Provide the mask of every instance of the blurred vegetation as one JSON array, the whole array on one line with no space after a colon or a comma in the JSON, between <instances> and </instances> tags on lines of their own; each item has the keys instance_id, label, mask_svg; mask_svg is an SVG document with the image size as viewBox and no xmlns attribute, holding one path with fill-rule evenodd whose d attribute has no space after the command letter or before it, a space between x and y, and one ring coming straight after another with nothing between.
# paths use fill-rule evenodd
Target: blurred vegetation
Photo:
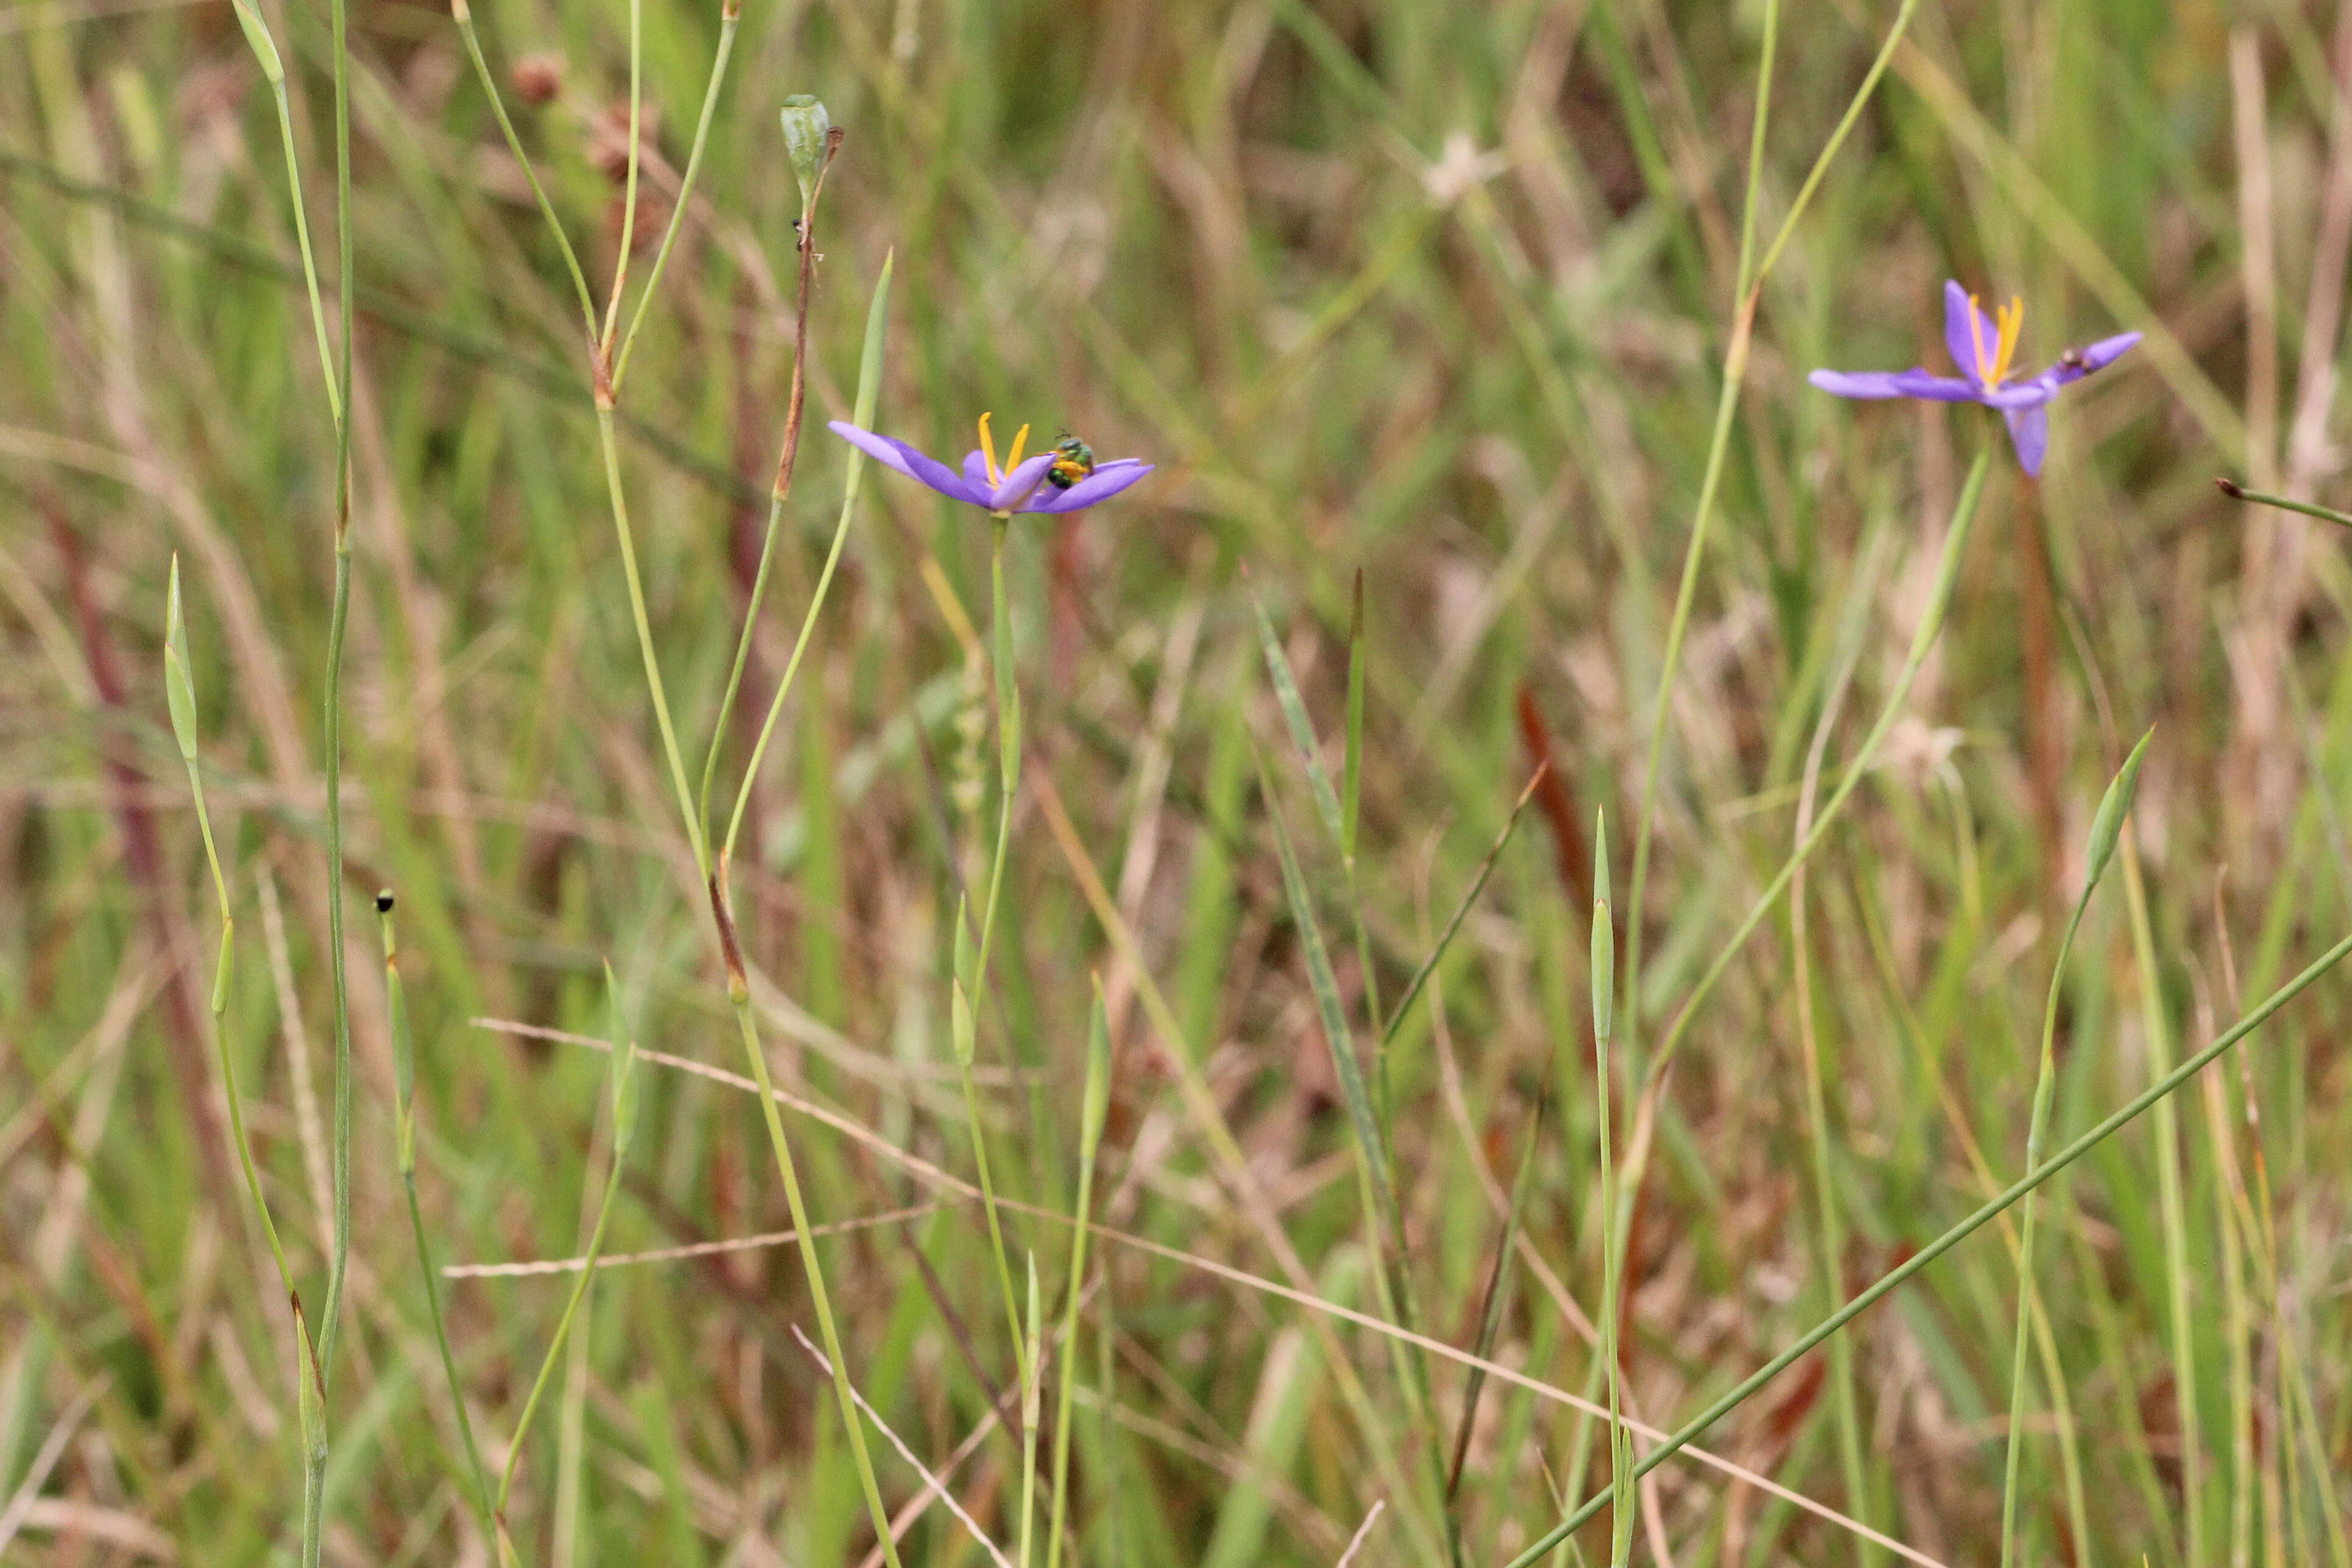
<instances>
[{"instance_id":1,"label":"blurred vegetation","mask_svg":"<svg viewBox=\"0 0 2352 1568\"><path fill-rule=\"evenodd\" d=\"M1271 616L1336 775L1354 583L1367 626L1362 826L1353 880L1380 996L1393 1004L1543 760L1554 769L1388 1054L1410 1271L1432 1337L1478 1344L1514 1175L1534 1133L1519 1262L1505 1275L1489 1359L1544 1385L1595 1397L1602 1268L1591 1047L1585 1020L1590 833L1597 806L1628 866L1662 649L1720 391L1766 0L892 1L746 6L705 163L623 407L625 481L653 627L693 763L715 719L757 554L792 358L798 193L775 112L813 91L847 136L826 194L809 313L810 437L731 739L733 767L774 685L832 533L846 451L821 422L847 416L872 287L896 253L879 426L952 461L989 412L1161 466L1099 510L1018 521L1007 562L1027 697L1007 894L980 1047L996 1184L1009 1199L1066 1214L1094 972L1106 985L1116 1062L1073 1428L1072 1544L1078 1561L1143 1564L1335 1562L1378 1499L1361 1563L1442 1560L1417 1470L1423 1435L1381 1337L1256 1285L1376 1311L1341 1088L1280 875L1269 811L1283 811L1361 1034L1349 872L1316 828L1250 596ZM1628 1412L1668 1430L2021 1171L2032 1067L2054 950L2100 790L2141 730L2157 724L2124 875L2101 890L2063 979L2053 1130L2072 1137L2273 987L2352 924L2352 585L2323 523L2231 507L2215 473L2343 504L2337 405L2352 156L2352 18L2302 0L1927 0L1766 288L1670 710L1642 974L1620 991L1651 1041L1787 854L1811 736L1827 713L1831 769L1884 701L1987 421L1930 405L1840 404L1806 388L1813 366L1941 364L1941 280L2027 301L2025 359L2138 328L2149 341L2054 413L2052 458L2022 481L2004 447L1944 632L1876 770L1811 868L1801 954L1784 907L1744 949L1680 1055L1635 1215L1623 1321ZM165 582L180 556L211 808L236 912L238 963L224 1019L266 1191L307 1300L324 1279L330 1043L320 700L331 583L335 451L268 92L226 4L24 0L0 14L0 1557L29 1563L293 1561L294 1331L235 1167L206 1012L215 912L164 707ZM607 1163L604 957L647 1052L740 1067L645 691L563 268L444 9L371 0L353 10L353 598L343 744L358 1113L343 1369L331 1416L327 1560L488 1563L405 1221L381 966L362 900L397 889L416 1047L418 1181L442 1262L561 1259L582 1251ZM888 472L872 472L734 869L739 917L852 1372L878 1415L1009 1550L1022 1457L1005 1429L971 1438L1015 1385L946 1023L952 921L978 864L960 784L987 723L988 525ZM2352 1477L2352 1086L2332 977L2150 1121L2046 1188L2021 1512L2026 1561L2334 1563ZM598 1274L534 1432L509 1520L527 1562L836 1564L874 1545L824 1374L793 1336L809 1300L788 1247L716 1250ZM1703 1440L1713 1452L1907 1543L1924 1561L1995 1555L2012 1321L2013 1228L1990 1228L1851 1331L1859 1489L1843 1468L1825 1361L1795 1369ZM593 281L611 277L624 202L630 11L488 0L475 19ZM605 1250L631 1255L782 1231L790 1222L750 1097L653 1058ZM1567 1405L1490 1378L1472 1422L1455 1514L1466 1562L1499 1564L1606 1481L1601 1430ZM1694 1461L1644 1485L1635 1554L1691 1565L1894 1561L1842 1526ZM1768 235L1788 207L1893 20L1892 6L1790 7L1779 40L1759 213ZM494 1469L562 1310L569 1275L442 1281L458 1371ZM658 235L717 37L717 5L653 0L642 15L647 130L639 240ZM331 283L335 208L323 7L264 3L292 85L310 227ZM1087 883L1098 877L1277 1216L1286 1258L1223 1173ZM1817 1058L1843 1255L1824 1261L1803 1068ZM1055 1323L1067 1226L1009 1211ZM904 1545L909 1563L974 1563L981 1549L934 1503ZM1465 1405L1461 1365L1429 1363L1434 1424L1449 1447ZM921 1479L877 1439L895 1508Z\"/></svg>"}]
</instances>

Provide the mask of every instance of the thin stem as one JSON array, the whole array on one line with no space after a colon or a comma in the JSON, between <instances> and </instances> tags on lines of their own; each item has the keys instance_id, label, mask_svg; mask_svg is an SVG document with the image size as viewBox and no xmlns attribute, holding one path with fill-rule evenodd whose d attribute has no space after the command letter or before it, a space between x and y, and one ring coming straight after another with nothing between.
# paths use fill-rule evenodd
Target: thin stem
<instances>
[{"instance_id":1,"label":"thin stem","mask_svg":"<svg viewBox=\"0 0 2352 1568\"><path fill-rule=\"evenodd\" d=\"M987 1145L970 1060L959 1059L959 1072L992 1249L1018 1364L1023 1336L1018 1300L1014 1292L1001 1227L999 1206L987 1152ZM1027 1373L1024 1363L1019 1368L1025 1394ZM968 996L961 1004L968 1009L971 1005Z\"/></svg>"},{"instance_id":2,"label":"thin stem","mask_svg":"<svg viewBox=\"0 0 2352 1568\"><path fill-rule=\"evenodd\" d=\"M1789 1367L1962 1241L2172 1093L2227 1052L2352 952L2352 936L2347 934L2216 1040L1949 1228L1713 1403L1647 1454L1636 1468L1637 1477L1665 1462ZM1605 1491L1588 1499L1555 1528L1510 1562L1509 1568L1528 1568L1589 1520L1610 1500Z\"/></svg>"},{"instance_id":3,"label":"thin stem","mask_svg":"<svg viewBox=\"0 0 2352 1568\"><path fill-rule=\"evenodd\" d=\"M1904 0L1879 52L1853 94L1843 116L1813 163L1749 283L1750 289L1760 289L1792 236L1798 221L1816 192L1830 165L1850 134L1873 92L1891 62L1894 52L1905 36L1919 0Z\"/></svg>"},{"instance_id":4,"label":"thin stem","mask_svg":"<svg viewBox=\"0 0 2352 1568\"><path fill-rule=\"evenodd\" d=\"M861 467L855 458L835 531L807 612L745 768L720 853L721 860L731 859L759 768L812 636L842 554L858 487Z\"/></svg>"},{"instance_id":5,"label":"thin stem","mask_svg":"<svg viewBox=\"0 0 2352 1568\"><path fill-rule=\"evenodd\" d=\"M351 563L351 411L353 374L354 246L352 205L350 61L347 0L331 0L335 147L340 345L334 545L334 580L324 701L329 935L335 1026L332 1153L332 1256L318 1351L322 1427L347 1268L351 1220L350 1171L352 1105L351 1021L343 922L343 855L341 792L341 657L348 622Z\"/></svg>"},{"instance_id":6,"label":"thin stem","mask_svg":"<svg viewBox=\"0 0 2352 1568\"><path fill-rule=\"evenodd\" d=\"M2011 1390L2000 1531L2000 1563L2006 1568L2014 1561L2015 1521L2029 1339L2035 1298L2033 1257L2038 1205L2034 1192L2024 1195L2021 1219L2018 1263L2018 1311L2011 1372ZM2026 1162L2030 1171L2038 1165L2054 1090L2054 1029L2066 962L2095 883L2087 884L2075 903L2058 947L2043 1015L2038 1068L2027 1141Z\"/></svg>"},{"instance_id":7,"label":"thin stem","mask_svg":"<svg viewBox=\"0 0 2352 1568\"><path fill-rule=\"evenodd\" d=\"M1643 915L1649 857L1666 719L1705 541L1749 352L1754 321L1763 284L1885 69L1916 10L1917 0L1904 0L1887 37L1751 275L1744 265L1752 239L1760 184L1764 123L1769 102L1770 72L1777 42L1778 5L1768 5L1759 68L1757 119L1742 223L1742 260L1732 331L1724 359L1723 385L1654 706L1637 822L1633 869L1628 903L1626 1047L1637 1075L1640 1070L1639 1033Z\"/></svg>"},{"instance_id":8,"label":"thin stem","mask_svg":"<svg viewBox=\"0 0 2352 1568\"><path fill-rule=\"evenodd\" d=\"M1096 1152L1090 1146L1082 1149L1069 1271L1066 1287L1066 1303L1057 1368L1059 1382L1052 1467L1052 1499L1045 1568L1059 1568L1066 1508L1072 1404L1077 1363L1079 1302L1084 1287Z\"/></svg>"},{"instance_id":9,"label":"thin stem","mask_svg":"<svg viewBox=\"0 0 2352 1568\"><path fill-rule=\"evenodd\" d=\"M1741 242L1733 290L1735 304L1731 331L1725 355L1716 417L1654 696L1637 819L1627 934L1628 1006L1624 1034L1628 1057L1638 1076L1643 912L1656 791L1662 765L1667 716L1735 415L1749 353L1758 295L1749 275L1759 206L1779 21L1778 0L1767 0L1757 79L1757 100L1741 225Z\"/></svg>"},{"instance_id":10,"label":"thin stem","mask_svg":"<svg viewBox=\"0 0 2352 1568\"><path fill-rule=\"evenodd\" d=\"M343 529L336 541L323 717L324 723L327 889L330 957L335 1015L331 1188L332 1217L330 1271L319 1337L319 1357L323 1377L331 1372L347 1262L350 1226L350 1154L352 1115L351 1042L343 921L343 858L341 787L341 668L349 613L351 557L348 530Z\"/></svg>"},{"instance_id":11,"label":"thin stem","mask_svg":"<svg viewBox=\"0 0 2352 1568\"><path fill-rule=\"evenodd\" d=\"M592 296L575 250L521 143L482 51L470 13L469 0L452 0L452 15L480 82L510 151L526 178L539 208L559 248L575 289L589 344L593 345L597 338L596 314Z\"/></svg>"},{"instance_id":12,"label":"thin stem","mask_svg":"<svg viewBox=\"0 0 2352 1568\"><path fill-rule=\"evenodd\" d=\"M1832 1168L1830 1125L1813 1002L1806 875L1801 867L1791 882L1790 916L1795 996L1825 1292L1832 1308L1843 1301L1844 1231ZM1842 630L1835 674L1815 727L1803 769L1794 834L1799 844L1809 835L1827 743L1850 688L1859 653L1869 585L1874 581L1874 552L1869 554L1853 593L1855 611ZM1830 1344L1831 1373L1839 1450L1848 1510L1860 1519L1867 1508L1865 1473L1850 1342L1841 1337ZM1868 1541L1856 1537L1857 1561L1865 1568L1878 1561L1877 1551Z\"/></svg>"},{"instance_id":13,"label":"thin stem","mask_svg":"<svg viewBox=\"0 0 2352 1568\"><path fill-rule=\"evenodd\" d=\"M730 1001L759 1091L766 1127L785 1192L799 1251L809 1285L840 1411L869 1512L889 1568L900 1568L889 1516L881 1498L851 1385L811 1225L748 995L738 976L730 975Z\"/></svg>"},{"instance_id":14,"label":"thin stem","mask_svg":"<svg viewBox=\"0 0 2352 1568\"><path fill-rule=\"evenodd\" d=\"M1965 481L1948 530L1930 598L1888 698L1817 819L1711 962L1684 1004L1648 1071L1652 1083L1663 1076L1700 1007L1748 938L1828 834L1900 715L1911 687L1941 630L1989 466L1993 444L1982 445Z\"/></svg>"},{"instance_id":15,"label":"thin stem","mask_svg":"<svg viewBox=\"0 0 2352 1568\"><path fill-rule=\"evenodd\" d=\"M302 198L288 92L281 75L271 83L286 161L291 204L310 306L332 420L339 428L342 419L341 388L331 353L304 203Z\"/></svg>"},{"instance_id":16,"label":"thin stem","mask_svg":"<svg viewBox=\"0 0 2352 1568\"><path fill-rule=\"evenodd\" d=\"M655 260L614 357L613 386L617 398L635 342L684 222L702 160L718 99L740 22L740 12L735 0L728 0L721 16L721 31L692 144L673 209Z\"/></svg>"},{"instance_id":17,"label":"thin stem","mask_svg":"<svg viewBox=\"0 0 2352 1568\"><path fill-rule=\"evenodd\" d=\"M473 1504L485 1536L496 1536L489 1483L473 1432L441 1305L441 1283L422 1220L415 1173L414 1079L414 1047L396 946L393 894L388 888L378 895L377 903L385 968L385 992L394 1055L396 1164L404 1186L409 1216L436 1342L446 1375L471 1482Z\"/></svg>"},{"instance_id":18,"label":"thin stem","mask_svg":"<svg viewBox=\"0 0 2352 1568\"><path fill-rule=\"evenodd\" d=\"M597 416L610 505L623 561L635 632L668 767L698 868L708 877L710 868L707 841L703 834L683 766L653 641L620 472L613 409L608 399L600 396Z\"/></svg>"},{"instance_id":19,"label":"thin stem","mask_svg":"<svg viewBox=\"0 0 2352 1568\"><path fill-rule=\"evenodd\" d=\"M740 691L795 468L802 427L808 337L808 304L813 288L814 258L814 226L816 200L840 138L828 139L827 154L801 219L793 362L783 440L760 559L747 604L739 642L706 759L696 814L707 836L709 829L709 805L719 759ZM804 644L824 595L821 588L807 612L794 657ZM615 390L637 327L633 321L614 378ZM866 388L871 378L861 370L861 409L871 405ZM877 289L877 300L887 298L888 263ZM731 18L722 35L721 63L732 35ZM836 531L836 556L847 519L846 507ZM647 295L658 279L661 262L657 260ZM726 847L731 854L734 836L732 822ZM756 752L745 784L758 768ZM695 157L699 157L702 131L698 130ZM711 106L706 100L704 114L706 127ZM714 67L713 96L718 84Z\"/></svg>"},{"instance_id":20,"label":"thin stem","mask_svg":"<svg viewBox=\"0 0 2352 1568\"><path fill-rule=\"evenodd\" d=\"M1034 1253L1027 1254L1026 1334L1024 1353L1022 1418L1023 1422L1023 1456L1020 1511L1016 1561L1019 1568L1029 1568L1031 1562L1036 1472L1036 1453L1040 1410L1040 1384L1043 1343L1040 1321L1039 1293Z\"/></svg>"},{"instance_id":21,"label":"thin stem","mask_svg":"<svg viewBox=\"0 0 2352 1568\"><path fill-rule=\"evenodd\" d=\"M641 155L642 91L642 0L629 0L629 108L623 215L617 258L598 348L601 362L611 364L621 300L625 292L634 243L637 189Z\"/></svg>"},{"instance_id":22,"label":"thin stem","mask_svg":"<svg viewBox=\"0 0 2352 1568\"><path fill-rule=\"evenodd\" d=\"M1623 1563L1622 1546L1630 1543L1632 1522L1629 1505L1632 1493L1631 1452L1622 1415L1621 1363L1617 1342L1622 1286L1615 1249L1604 1243L1600 1352L1606 1370L1612 1497L1613 1500L1612 1568ZM1596 1091L1601 1211L1605 1217L1615 1213L1615 1184L1612 1133L1611 1030L1603 1027L1595 1031ZM1596 972L1591 982L1596 988L1613 984L1613 975ZM1596 920L1605 923L1611 919L1606 902L1596 903Z\"/></svg>"},{"instance_id":23,"label":"thin stem","mask_svg":"<svg viewBox=\"0 0 2352 1568\"><path fill-rule=\"evenodd\" d=\"M999 709L1000 745L1000 813L989 884L981 918L979 942L965 973L958 973L956 1003L963 1015L955 1021L957 1058L979 1181L1001 1290L1021 1370L1024 1400L1029 1396L1028 1372L1019 1349L1024 1342L1019 1303L1015 1297L971 1066L976 1035L977 1011L984 995L995 921L1009 852L1009 837L1021 766L1022 740L1008 596L1003 568L1004 548L1009 530L1005 519L996 519L992 563L992 652ZM959 910L958 949L961 952L962 912Z\"/></svg>"},{"instance_id":24,"label":"thin stem","mask_svg":"<svg viewBox=\"0 0 2352 1568\"><path fill-rule=\"evenodd\" d=\"M2214 483L2223 495L2239 501L2270 506L2312 517L2352 529L2352 514L2312 503L2247 489L2227 479L2217 479Z\"/></svg>"},{"instance_id":25,"label":"thin stem","mask_svg":"<svg viewBox=\"0 0 2352 1568\"><path fill-rule=\"evenodd\" d=\"M1939 634L1989 466L1993 443L1986 441L1968 474L1948 528L1927 607L1886 701L1822 812L1695 986L1657 1053L1642 1076L1634 1136L1612 1218L1611 1249L1620 1267L1630 1240L1632 1211L1646 1174L1658 1100L1675 1052L1701 1005L1748 936L1825 837L1901 712L1911 686ZM1637 905L1628 906L1629 954L1640 925ZM1626 971L1630 991L1636 973L1630 956ZM1628 1005L1629 1021L1639 1010Z\"/></svg>"},{"instance_id":26,"label":"thin stem","mask_svg":"<svg viewBox=\"0 0 2352 1568\"><path fill-rule=\"evenodd\" d=\"M414 1163L403 1173L409 1215L438 1352L448 1385L472 1486L472 1500L485 1532L494 1531L488 1478L475 1437L439 1298L438 1275L422 1221Z\"/></svg>"},{"instance_id":27,"label":"thin stem","mask_svg":"<svg viewBox=\"0 0 2352 1568\"><path fill-rule=\"evenodd\" d=\"M578 1308L595 1275L597 1259L624 1169L624 1145L616 1136L590 1242L553 1336L529 1394L511 1439L492 1506L497 1530L503 1534L506 1512L513 1481L524 1448L526 1436L564 1345Z\"/></svg>"}]
</instances>

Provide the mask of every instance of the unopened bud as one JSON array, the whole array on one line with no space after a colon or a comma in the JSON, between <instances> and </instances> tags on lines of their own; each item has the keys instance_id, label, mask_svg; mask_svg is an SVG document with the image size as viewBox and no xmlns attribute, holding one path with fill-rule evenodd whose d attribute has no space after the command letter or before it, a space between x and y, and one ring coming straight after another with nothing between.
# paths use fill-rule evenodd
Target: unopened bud
<instances>
[{"instance_id":1,"label":"unopened bud","mask_svg":"<svg viewBox=\"0 0 2352 1568\"><path fill-rule=\"evenodd\" d=\"M817 182L827 158L827 143L832 129L829 114L823 103L812 95L797 94L785 98L780 113L787 152L801 189L804 216L813 205Z\"/></svg>"},{"instance_id":2,"label":"unopened bud","mask_svg":"<svg viewBox=\"0 0 2352 1568\"><path fill-rule=\"evenodd\" d=\"M2107 788L2095 815L2087 847L2085 896L2101 877L2118 845L2123 825L2132 807L2139 772L2154 731L2152 726L2139 740Z\"/></svg>"}]
</instances>

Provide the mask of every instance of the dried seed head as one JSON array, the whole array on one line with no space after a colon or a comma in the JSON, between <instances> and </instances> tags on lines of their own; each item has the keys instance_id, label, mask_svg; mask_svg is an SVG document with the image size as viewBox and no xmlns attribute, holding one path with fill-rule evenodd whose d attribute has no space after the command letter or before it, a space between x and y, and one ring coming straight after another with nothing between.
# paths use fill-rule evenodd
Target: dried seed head
<instances>
[{"instance_id":1,"label":"dried seed head","mask_svg":"<svg viewBox=\"0 0 2352 1568\"><path fill-rule=\"evenodd\" d=\"M512 68L511 83L517 97L528 106L542 106L559 96L563 84L564 64L562 57L553 52L543 51L524 56Z\"/></svg>"}]
</instances>

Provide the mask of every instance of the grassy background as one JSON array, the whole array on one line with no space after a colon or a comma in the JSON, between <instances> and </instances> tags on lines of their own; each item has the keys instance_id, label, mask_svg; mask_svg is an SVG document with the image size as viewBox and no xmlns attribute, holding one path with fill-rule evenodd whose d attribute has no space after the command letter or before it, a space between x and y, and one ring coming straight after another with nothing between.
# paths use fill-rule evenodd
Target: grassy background
<instances>
[{"instance_id":1,"label":"grassy background","mask_svg":"<svg viewBox=\"0 0 2352 1568\"><path fill-rule=\"evenodd\" d=\"M1525 821L1392 1057L1412 1267L1426 1329L1471 1347L1501 1229L1500 1198L1551 1093L1494 1360L1572 1393L1601 1293L1596 1129L1582 959L1594 807L1606 807L1622 875L1727 328L1763 5L1675 1L750 5L680 249L638 355L623 440L654 626L692 765L710 731L755 553L791 358L792 215L775 109L814 89L849 134L827 195L811 318L812 427L855 384L859 322L896 248L880 425L959 454L995 421L1161 466L1101 510L1016 530L1012 556L1031 768L1064 801L1265 1189L1300 1271L1287 1274L1203 1154L1160 1044L1033 790L1015 829L982 1057L999 1183L1066 1211L1091 972L1103 971L1118 1044L1103 1218L1237 1274L1107 1242L1087 1310L1076 1439L1076 1552L1087 1563L1331 1563L1380 1497L1363 1562L1429 1560L1406 1406L1376 1335L1253 1286L1371 1308L1347 1132L1254 773L1265 748L1331 932L1346 892L1271 699L1247 595L1279 626L1335 766L1351 575L1364 572L1370 656L1360 875L1382 994L1393 1001L1543 755L1559 785ZM2137 942L2120 879L2092 907L2060 1014L2059 1135L2139 1088L2346 929L2352 586L2326 525L2233 510L2206 482L2222 470L2331 497L2352 60L2324 6L1928 0L1765 293L1671 719L1639 991L1652 1039L1788 849L1808 745L1853 628L1831 760L1884 699L1923 598L1978 419L1810 391L1815 365L1940 364L1938 289L1952 276L2028 301L2025 357L2138 327L2150 342L2059 407L2038 487L2000 458L1948 625L1879 770L1814 865L1801 958L1777 912L1734 964L1673 1080L1633 1242L1626 1354L1633 1407L1669 1427L2020 1171L2043 987L2095 801L2130 737L2159 725L2139 795ZM292 1560L299 1464L289 1331L249 1207L233 1184L203 979L215 939L159 676L163 592L175 550L237 915L227 1018L263 1177L308 1297L323 1277L331 1033L317 699L324 670L334 448L294 249L277 129L227 5L53 3L0 11L0 1556L29 1563ZM362 901L398 889L418 1048L427 1224L446 1262L575 1254L607 1138L601 1058L545 1031L603 1033L602 956L647 1048L739 1067L706 912L659 760L607 514L568 285L444 12L371 0L352 22L359 304L353 613L345 657L357 1116L353 1271L333 1436L331 1561L486 1562L405 1230L374 934ZM811 1205L823 1221L951 1205L829 1240L829 1279L871 1403L928 1466L961 1445L1012 1381L979 1215L900 1155L968 1174L971 1153L948 1060L949 937L985 761L987 530L979 515L871 473L736 874L779 1081L866 1132L793 1118ZM2351 1142L2340 980L2323 983L2164 1117L2095 1153L2047 1202L2022 1521L2030 1562L2341 1562L2352 1470ZM872 1545L789 1247L730 1251L601 1274L526 1458L512 1521L528 1561L835 1564ZM2012 1254L1987 1230L1853 1331L1853 1394L1866 1454L1857 1493L1839 1461L1832 1382L1811 1362L1717 1428L1715 1449L1941 1561L1989 1561L2000 1503ZM748 1098L656 1065L608 1246L625 1253L780 1230L784 1206ZM518 110L596 279L619 230L626 12L509 2L478 13L495 69L546 54L561 94ZM1498 1563L1607 1463L1588 1422L1528 1391L1488 1384L1456 1516L1470 1562ZM1893 1562L1780 1500L1685 1461L1646 1492L1636 1551L1686 1563ZM1793 6L1783 21L1761 212L1777 225L1892 18L1889 6ZM561 1279L471 1278L446 1287L467 1394L495 1464L561 1309ZM646 224L659 224L701 100L715 7L648 5ZM751 673L763 702L806 603L836 506L845 449L820 429ZM295 74L298 136L322 258L333 251L323 8L265 6ZM1808 1140L1801 961L1831 1129L1843 1255L1824 1260ZM1018 1447L1001 1431L950 1489L1009 1547ZM984 1560L937 1506L906 1539L909 1562ZM1012 1216L1062 1291L1062 1226ZM1465 1394L1458 1367L1432 1374L1449 1443Z\"/></svg>"}]
</instances>

